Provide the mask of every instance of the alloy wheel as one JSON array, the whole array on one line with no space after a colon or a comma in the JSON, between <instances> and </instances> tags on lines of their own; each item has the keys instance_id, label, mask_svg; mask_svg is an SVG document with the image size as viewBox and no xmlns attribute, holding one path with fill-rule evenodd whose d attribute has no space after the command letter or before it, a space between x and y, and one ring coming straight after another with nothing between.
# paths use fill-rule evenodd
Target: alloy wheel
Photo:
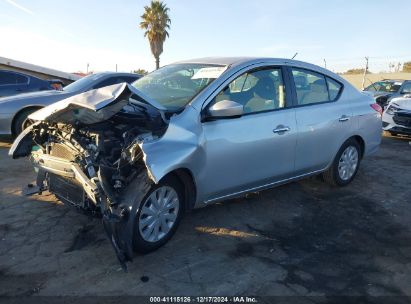
<instances>
[{"instance_id":1,"label":"alloy wheel","mask_svg":"<svg viewBox=\"0 0 411 304\"><path fill-rule=\"evenodd\" d=\"M355 173L358 165L359 158L357 149L353 146L350 145L345 149L341 155L340 160L339 158L338 170L340 178L345 181L349 180Z\"/></svg>"}]
</instances>

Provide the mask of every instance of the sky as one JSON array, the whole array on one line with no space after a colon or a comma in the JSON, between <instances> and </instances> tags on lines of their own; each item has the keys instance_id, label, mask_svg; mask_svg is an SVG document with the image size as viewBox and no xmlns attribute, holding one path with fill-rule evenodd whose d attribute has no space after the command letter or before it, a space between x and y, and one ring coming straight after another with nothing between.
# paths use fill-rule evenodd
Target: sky
<instances>
[{"instance_id":1,"label":"sky","mask_svg":"<svg viewBox=\"0 0 411 304\"><path fill-rule=\"evenodd\" d=\"M159 59L162 65L185 59L213 56L257 56L290 58L298 51L297 59L324 66L324 58L329 69L338 72L351 68L360 68L364 66L365 56L369 57L371 71L389 70L389 63L411 61L411 41L409 37L411 1L407 0L388 1L384 0L222 0L164 0L170 10L171 25L170 36L164 43L164 52ZM42 0L0 0L0 56L48 67L68 72L85 71L88 63L90 71L114 71L117 63L118 71L130 71L142 68L150 71L155 68L155 61L151 54L148 42L139 26L140 18L149 0L117 0L113 1L81 0L60 1Z\"/></svg>"}]
</instances>

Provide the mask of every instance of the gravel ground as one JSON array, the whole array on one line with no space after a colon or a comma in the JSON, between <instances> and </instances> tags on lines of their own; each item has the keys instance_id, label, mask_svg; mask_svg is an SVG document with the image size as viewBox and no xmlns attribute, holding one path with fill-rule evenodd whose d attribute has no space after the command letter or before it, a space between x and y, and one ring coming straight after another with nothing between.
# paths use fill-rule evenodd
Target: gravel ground
<instances>
[{"instance_id":1,"label":"gravel ground","mask_svg":"<svg viewBox=\"0 0 411 304\"><path fill-rule=\"evenodd\" d=\"M89 217L74 208L58 202L53 195L47 194L25 197L21 195L21 187L33 181L35 176L27 159L12 160L7 155L9 143L2 141L0 147L0 296L78 296L103 295L107 296L142 295L209 295L344 296L411 296L411 166L411 147L406 138L384 137L380 152L364 160L355 181L345 188L332 188L314 177L241 198L227 201L186 214L174 238L158 251L142 256L136 256L127 273L122 272L99 219Z\"/></svg>"}]
</instances>

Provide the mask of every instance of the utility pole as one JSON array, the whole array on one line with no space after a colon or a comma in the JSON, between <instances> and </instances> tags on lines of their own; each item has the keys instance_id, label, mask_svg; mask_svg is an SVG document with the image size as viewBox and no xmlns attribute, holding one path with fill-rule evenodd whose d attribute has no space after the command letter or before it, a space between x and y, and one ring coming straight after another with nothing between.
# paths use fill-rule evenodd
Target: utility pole
<instances>
[{"instance_id":1,"label":"utility pole","mask_svg":"<svg viewBox=\"0 0 411 304\"><path fill-rule=\"evenodd\" d=\"M117 63L115 66L115 70L117 73Z\"/></svg>"},{"instance_id":2,"label":"utility pole","mask_svg":"<svg viewBox=\"0 0 411 304\"><path fill-rule=\"evenodd\" d=\"M86 74L88 74L89 70L89 63L87 63L86 70Z\"/></svg>"},{"instance_id":3,"label":"utility pole","mask_svg":"<svg viewBox=\"0 0 411 304\"><path fill-rule=\"evenodd\" d=\"M366 75L368 71L368 67L369 57L365 57L366 64L365 67L363 77L362 84L362 88L364 91L365 87L365 83Z\"/></svg>"},{"instance_id":4,"label":"utility pole","mask_svg":"<svg viewBox=\"0 0 411 304\"><path fill-rule=\"evenodd\" d=\"M323 59L324 61L324 66L326 70L327 67L327 63L325 58Z\"/></svg>"}]
</instances>

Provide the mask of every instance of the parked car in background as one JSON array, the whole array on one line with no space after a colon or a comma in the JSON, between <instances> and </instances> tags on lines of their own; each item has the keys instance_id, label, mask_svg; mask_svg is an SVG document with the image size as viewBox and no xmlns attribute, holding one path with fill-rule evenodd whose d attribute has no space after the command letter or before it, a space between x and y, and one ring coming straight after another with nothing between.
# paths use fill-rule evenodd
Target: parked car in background
<instances>
[{"instance_id":1,"label":"parked car in background","mask_svg":"<svg viewBox=\"0 0 411 304\"><path fill-rule=\"evenodd\" d=\"M247 58L205 58L170 64L143 77L131 85L118 84L77 95L53 104L29 116L35 122L16 139L9 153L14 158L30 156L38 174L36 192L48 189L63 201L83 208L102 213L104 227L121 263L131 260L133 251L148 252L156 249L167 242L175 232L184 211L322 173L325 181L337 186L346 186L354 179L362 158L376 152L381 140L381 109L369 95L361 93L340 76L315 65L287 59Z\"/></svg>"},{"instance_id":2,"label":"parked car in background","mask_svg":"<svg viewBox=\"0 0 411 304\"><path fill-rule=\"evenodd\" d=\"M382 118L383 124L383 129L391 134L395 136L399 134L407 135L411 135L411 95L405 95L402 97L397 97L392 99L389 103L383 114Z\"/></svg>"},{"instance_id":3,"label":"parked car in background","mask_svg":"<svg viewBox=\"0 0 411 304\"><path fill-rule=\"evenodd\" d=\"M50 90L54 89L59 83L62 87L63 82L57 79L45 80L39 78L34 76L13 71L5 70L0 70L0 97L11 96L23 93L39 91Z\"/></svg>"},{"instance_id":4,"label":"parked car in background","mask_svg":"<svg viewBox=\"0 0 411 304\"><path fill-rule=\"evenodd\" d=\"M47 91L22 94L3 98L0 98L0 134L16 136L31 123L27 118L30 114L46 106L69 97L86 91L124 82L130 83L142 76L137 74L127 73L103 72L89 75L74 82L60 90L52 90L48 89Z\"/></svg>"},{"instance_id":5,"label":"parked car in background","mask_svg":"<svg viewBox=\"0 0 411 304\"><path fill-rule=\"evenodd\" d=\"M386 80L379 81L372 84L363 90L372 93L376 101L384 110L390 101L393 98L402 96L406 94L411 94L411 80L394 80L384 79Z\"/></svg>"}]
</instances>

